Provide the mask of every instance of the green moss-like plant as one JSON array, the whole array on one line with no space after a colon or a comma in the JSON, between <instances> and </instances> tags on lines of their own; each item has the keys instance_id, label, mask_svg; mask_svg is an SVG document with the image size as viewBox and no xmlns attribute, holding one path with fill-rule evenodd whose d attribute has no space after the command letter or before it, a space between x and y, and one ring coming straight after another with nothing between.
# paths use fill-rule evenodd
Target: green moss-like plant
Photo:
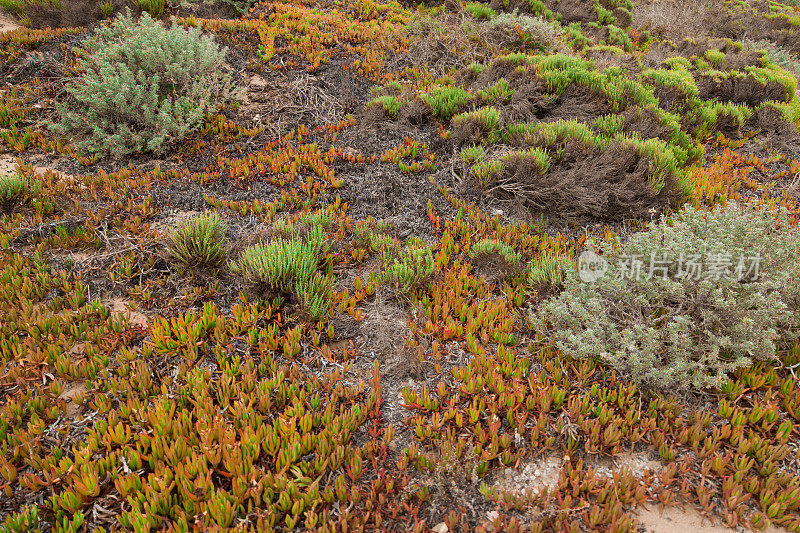
<instances>
[{"instance_id":1,"label":"green moss-like plant","mask_svg":"<svg viewBox=\"0 0 800 533\"><path fill-rule=\"evenodd\" d=\"M481 189L486 189L496 182L503 172L503 164L501 160L497 159L479 162L471 166L470 173Z\"/></svg>"},{"instance_id":2,"label":"green moss-like plant","mask_svg":"<svg viewBox=\"0 0 800 533\"><path fill-rule=\"evenodd\" d=\"M503 104L508 102L514 94L514 90L505 78L500 78L497 82L478 91L478 95L484 103L491 105L497 103L499 104Z\"/></svg>"},{"instance_id":3,"label":"green moss-like plant","mask_svg":"<svg viewBox=\"0 0 800 533\"><path fill-rule=\"evenodd\" d=\"M484 239L474 244L470 249L469 254L473 259L483 255L498 254L511 266L520 266L522 258L521 254L508 245L500 241L493 239Z\"/></svg>"},{"instance_id":4,"label":"green moss-like plant","mask_svg":"<svg viewBox=\"0 0 800 533\"><path fill-rule=\"evenodd\" d=\"M460 151L460 157L462 161L468 164L476 163L484 160L486 154L484 146L479 144L477 145L472 145L464 147Z\"/></svg>"},{"instance_id":5,"label":"green moss-like plant","mask_svg":"<svg viewBox=\"0 0 800 533\"><path fill-rule=\"evenodd\" d=\"M423 242L417 239L411 239L397 258L388 262L379 278L380 282L392 287L403 295L407 295L424 284L432 276L434 269L434 262L432 250Z\"/></svg>"},{"instance_id":6,"label":"green moss-like plant","mask_svg":"<svg viewBox=\"0 0 800 533\"><path fill-rule=\"evenodd\" d=\"M393 119L396 118L402 107L402 102L394 96L390 95L382 95L370 101L368 105L381 107L386 114Z\"/></svg>"},{"instance_id":7,"label":"green moss-like plant","mask_svg":"<svg viewBox=\"0 0 800 533\"><path fill-rule=\"evenodd\" d=\"M595 127L606 136L612 137L623 130L624 124L624 117L621 115L608 114L597 118L595 122Z\"/></svg>"},{"instance_id":8,"label":"green moss-like plant","mask_svg":"<svg viewBox=\"0 0 800 533\"><path fill-rule=\"evenodd\" d=\"M448 120L459 111L460 108L465 105L469 98L469 93L461 87L438 87L428 93L421 96L422 100L430 107L433 114L437 117L443 120Z\"/></svg>"},{"instance_id":9,"label":"green moss-like plant","mask_svg":"<svg viewBox=\"0 0 800 533\"><path fill-rule=\"evenodd\" d=\"M528 272L528 285L532 286L551 285L561 285L567 272L574 269L573 262L568 258L564 256L551 254L543 254L536 259L531 265Z\"/></svg>"},{"instance_id":10,"label":"green moss-like plant","mask_svg":"<svg viewBox=\"0 0 800 533\"><path fill-rule=\"evenodd\" d=\"M467 126L470 124L477 124L483 132L488 142L491 143L497 142L500 138L500 115L497 109L493 106L486 106L475 110L467 112L454 116L451 123L453 127L458 127Z\"/></svg>"},{"instance_id":11,"label":"green moss-like plant","mask_svg":"<svg viewBox=\"0 0 800 533\"><path fill-rule=\"evenodd\" d=\"M304 236L299 230L289 239L281 238L251 246L244 250L239 260L230 265L232 271L240 275L251 284L295 295L313 320L320 320L327 312L331 303L331 294L332 278L321 274L318 270L319 264L327 252L327 248L322 220L312 217L305 221L307 227Z\"/></svg>"},{"instance_id":12,"label":"green moss-like plant","mask_svg":"<svg viewBox=\"0 0 800 533\"><path fill-rule=\"evenodd\" d=\"M478 2L473 2L464 6L464 11L474 18L480 20L485 19L490 19L495 16L495 12L485 4Z\"/></svg>"}]
</instances>

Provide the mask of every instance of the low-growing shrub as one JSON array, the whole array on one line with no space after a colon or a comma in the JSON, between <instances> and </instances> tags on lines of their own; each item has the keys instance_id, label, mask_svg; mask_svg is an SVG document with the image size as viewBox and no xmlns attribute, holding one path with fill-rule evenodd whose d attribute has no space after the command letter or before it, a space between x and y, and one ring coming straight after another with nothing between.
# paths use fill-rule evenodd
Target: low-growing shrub
<instances>
[{"instance_id":1,"label":"low-growing shrub","mask_svg":"<svg viewBox=\"0 0 800 533\"><path fill-rule=\"evenodd\" d=\"M28 204L39 192L41 185L37 180L32 180L17 173L0 177L0 212L9 212L15 208Z\"/></svg>"},{"instance_id":2,"label":"low-growing shrub","mask_svg":"<svg viewBox=\"0 0 800 533\"><path fill-rule=\"evenodd\" d=\"M217 214L213 213L189 218L179 223L177 227L170 235L166 250L167 259L186 268L216 269L222 265L228 252L228 246L226 240L227 227L220 220Z\"/></svg>"},{"instance_id":3,"label":"low-growing shrub","mask_svg":"<svg viewBox=\"0 0 800 533\"><path fill-rule=\"evenodd\" d=\"M473 259L480 256L485 255L497 254L503 258L509 265L518 266L521 264L522 257L520 253L515 250L510 246L500 241L492 239L484 239L474 244L470 249L469 254Z\"/></svg>"},{"instance_id":4,"label":"low-growing shrub","mask_svg":"<svg viewBox=\"0 0 800 533\"><path fill-rule=\"evenodd\" d=\"M562 284L568 271L574 270L572 260L565 256L550 254L543 254L534 261L531 265L528 272L528 285L533 286L556 286Z\"/></svg>"},{"instance_id":5,"label":"low-growing shrub","mask_svg":"<svg viewBox=\"0 0 800 533\"><path fill-rule=\"evenodd\" d=\"M800 78L800 59L790 51L769 40L764 40L754 41L746 38L741 41L744 52L764 51L767 54L769 61L785 69L790 72L796 77Z\"/></svg>"},{"instance_id":6,"label":"low-growing shrub","mask_svg":"<svg viewBox=\"0 0 800 533\"><path fill-rule=\"evenodd\" d=\"M687 206L671 219L662 218L646 231L633 235L622 247L607 243L596 249L608 270L568 272L563 293L544 303L531 320L535 329L548 336L560 350L579 358L588 357L599 358L636 383L668 388L715 386L721 383L728 373L759 360L774 360L777 350L796 341L800 327L800 288L796 282L800 274L800 231L787 211L732 202L709 213Z\"/></svg>"},{"instance_id":7,"label":"low-growing shrub","mask_svg":"<svg viewBox=\"0 0 800 533\"><path fill-rule=\"evenodd\" d=\"M256 244L245 249L239 260L230 265L232 272L240 274L248 283L296 296L312 319L319 320L327 313L331 303L331 294L332 278L321 274L318 270L319 264L327 252L323 224L317 217L306 221L306 230L303 236L298 228L294 228L295 234L289 239L279 238L266 243Z\"/></svg>"},{"instance_id":8,"label":"low-growing shrub","mask_svg":"<svg viewBox=\"0 0 800 533\"><path fill-rule=\"evenodd\" d=\"M406 295L423 285L432 276L434 269L434 262L432 250L425 243L415 239L411 239L398 257L388 262L380 276L380 281L394 288L401 294Z\"/></svg>"},{"instance_id":9,"label":"low-growing shrub","mask_svg":"<svg viewBox=\"0 0 800 533\"><path fill-rule=\"evenodd\" d=\"M176 25L168 29L145 12L137 23L128 11L106 27L100 27L82 48L76 48L81 76L65 86L70 99L57 105L61 121L49 124L55 131L79 135L83 138L76 145L84 151L101 154L112 154L118 157L141 151L163 152L169 143L183 138L200 125L206 116L223 106L234 94L232 78L223 72L225 49L221 49L211 37L204 36L199 28L185 29Z\"/></svg>"},{"instance_id":10,"label":"low-growing shrub","mask_svg":"<svg viewBox=\"0 0 800 533\"><path fill-rule=\"evenodd\" d=\"M565 32L557 22L552 22L540 17L533 17L526 15L520 15L516 13L500 13L486 23L487 33L487 39L502 45L508 49L527 50L545 50L553 47Z\"/></svg>"},{"instance_id":11,"label":"low-growing shrub","mask_svg":"<svg viewBox=\"0 0 800 533\"><path fill-rule=\"evenodd\" d=\"M217 0L220 2L231 6L237 10L241 14L245 14L254 6L258 3L258 0Z\"/></svg>"}]
</instances>

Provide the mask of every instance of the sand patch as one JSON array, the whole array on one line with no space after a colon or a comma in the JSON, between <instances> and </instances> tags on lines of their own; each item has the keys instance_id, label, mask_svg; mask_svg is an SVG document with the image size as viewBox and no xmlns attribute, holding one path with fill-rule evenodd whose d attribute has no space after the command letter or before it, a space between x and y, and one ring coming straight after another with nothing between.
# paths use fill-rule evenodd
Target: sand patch
<instances>
[{"instance_id":1,"label":"sand patch","mask_svg":"<svg viewBox=\"0 0 800 533\"><path fill-rule=\"evenodd\" d=\"M84 382L70 382L65 387L63 392L59 395L58 399L66 402L65 416L69 418L75 418L78 414L80 410L80 404L73 399L77 396L82 400L85 396L87 390Z\"/></svg>"},{"instance_id":2,"label":"sand patch","mask_svg":"<svg viewBox=\"0 0 800 533\"><path fill-rule=\"evenodd\" d=\"M0 156L0 176L5 176L13 174L17 168L17 158L7 154ZM56 174L61 179L69 181L74 181L76 180L74 176L62 173L52 168L48 167L34 166L34 171L37 176L42 176L49 172Z\"/></svg>"},{"instance_id":3,"label":"sand patch","mask_svg":"<svg viewBox=\"0 0 800 533\"><path fill-rule=\"evenodd\" d=\"M641 478L648 470L651 474L656 475L663 469L664 465L660 460L653 459L649 452L626 452L613 457L605 457L599 456L587 460L587 465L596 469L598 475L609 478L613 477L615 472L624 469L631 471L637 478Z\"/></svg>"},{"instance_id":4,"label":"sand patch","mask_svg":"<svg viewBox=\"0 0 800 533\"><path fill-rule=\"evenodd\" d=\"M648 508L636 508L636 514L640 528L647 533L730 533L738 530L728 527L719 519L712 523L710 519L701 515L696 509L689 507L682 509L675 507L668 507L661 509L657 504ZM764 531L768 533L779 533L787 530L770 525Z\"/></svg>"},{"instance_id":5,"label":"sand patch","mask_svg":"<svg viewBox=\"0 0 800 533\"><path fill-rule=\"evenodd\" d=\"M18 24L10 17L6 14L0 11L0 33L14 31L20 28L19 24Z\"/></svg>"},{"instance_id":6,"label":"sand patch","mask_svg":"<svg viewBox=\"0 0 800 533\"><path fill-rule=\"evenodd\" d=\"M532 495L539 494L545 487L549 490L556 486L563 464L563 458L556 456L546 456L529 462L516 469L510 468L504 469L499 478L492 488L499 492L509 492L518 495L528 494Z\"/></svg>"},{"instance_id":7,"label":"sand patch","mask_svg":"<svg viewBox=\"0 0 800 533\"><path fill-rule=\"evenodd\" d=\"M142 313L135 310L132 310L128 307L130 302L122 298L113 298L106 304L110 310L112 314L128 314L130 317L130 323L135 326L139 326L143 328L146 328L148 324L148 317Z\"/></svg>"}]
</instances>

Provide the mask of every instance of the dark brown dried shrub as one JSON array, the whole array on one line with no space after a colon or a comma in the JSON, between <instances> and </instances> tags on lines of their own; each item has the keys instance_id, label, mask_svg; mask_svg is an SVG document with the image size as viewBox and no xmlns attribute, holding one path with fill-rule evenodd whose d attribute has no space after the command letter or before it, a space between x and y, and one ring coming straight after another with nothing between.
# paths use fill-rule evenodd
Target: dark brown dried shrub
<instances>
[{"instance_id":1,"label":"dark brown dried shrub","mask_svg":"<svg viewBox=\"0 0 800 533\"><path fill-rule=\"evenodd\" d=\"M751 75L741 76L732 75L726 78L716 77L699 73L694 76L700 93L700 98L707 100L716 99L721 102L743 103L753 107L770 100L784 101L786 96L784 87L779 83L771 81L764 86Z\"/></svg>"},{"instance_id":2,"label":"dark brown dried shrub","mask_svg":"<svg viewBox=\"0 0 800 533\"><path fill-rule=\"evenodd\" d=\"M555 100L546 116L549 122L560 119L567 120L572 120L585 123L591 123L601 116L611 113L612 109L607 98L599 95L588 88L576 84L572 84L566 88L562 94Z\"/></svg>"},{"instance_id":3,"label":"dark brown dried shrub","mask_svg":"<svg viewBox=\"0 0 800 533\"><path fill-rule=\"evenodd\" d=\"M583 0L546 0L545 4L549 9L562 15L562 23L567 24L577 22L584 24L597 21L597 14L592 5Z\"/></svg>"},{"instance_id":4,"label":"dark brown dried shrub","mask_svg":"<svg viewBox=\"0 0 800 533\"><path fill-rule=\"evenodd\" d=\"M638 106L631 106L623 114L624 121L623 132L626 136L630 136L631 133L636 132L644 139L653 138L658 138L664 140L668 140L671 134L671 130L664 126L661 121L651 109L643 109Z\"/></svg>"},{"instance_id":5,"label":"dark brown dried shrub","mask_svg":"<svg viewBox=\"0 0 800 533\"><path fill-rule=\"evenodd\" d=\"M423 101L419 97L415 97L402 108L399 114L399 119L404 122L416 127L422 127L429 123L433 120L433 115L429 106Z\"/></svg>"},{"instance_id":6,"label":"dark brown dried shrub","mask_svg":"<svg viewBox=\"0 0 800 533\"><path fill-rule=\"evenodd\" d=\"M612 13L617 20L617 26L623 28L627 28L631 25L632 21L632 16L631 12L625 9L621 8L615 8Z\"/></svg>"},{"instance_id":7,"label":"dark brown dried shrub","mask_svg":"<svg viewBox=\"0 0 800 533\"><path fill-rule=\"evenodd\" d=\"M531 211L548 216L608 220L619 220L629 217L645 217L659 211L670 203L674 188L674 178L670 176L664 187L657 193L649 182L651 176L649 159L638 154L634 148L614 141L602 149L587 146L575 140L569 140L564 144L563 155L559 160L553 159L547 172L542 174L530 158L506 158L501 180L494 190L500 196L523 198Z\"/></svg>"}]
</instances>

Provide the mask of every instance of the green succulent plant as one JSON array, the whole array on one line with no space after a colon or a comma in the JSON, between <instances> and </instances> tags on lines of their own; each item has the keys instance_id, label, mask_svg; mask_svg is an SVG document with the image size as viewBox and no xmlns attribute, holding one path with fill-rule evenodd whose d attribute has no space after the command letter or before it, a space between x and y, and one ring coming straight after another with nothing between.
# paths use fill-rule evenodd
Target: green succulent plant
<instances>
[{"instance_id":1,"label":"green succulent plant","mask_svg":"<svg viewBox=\"0 0 800 533\"><path fill-rule=\"evenodd\" d=\"M19 174L13 174L6 176L0 177L0 211L9 212L15 208L29 203L40 192L41 184L36 180L31 180Z\"/></svg>"},{"instance_id":2,"label":"green succulent plant","mask_svg":"<svg viewBox=\"0 0 800 533\"><path fill-rule=\"evenodd\" d=\"M180 222L175 230L169 236L166 252L166 256L170 261L178 264L185 268L197 268L216 269L222 265L228 252L228 245L226 239L227 226L219 220L219 216L215 213L192 217Z\"/></svg>"},{"instance_id":3,"label":"green succulent plant","mask_svg":"<svg viewBox=\"0 0 800 533\"><path fill-rule=\"evenodd\" d=\"M295 232L289 239L281 238L247 247L239 259L230 265L232 271L239 274L249 283L286 293L294 294L301 302L313 320L318 320L324 316L331 304L332 277L323 275L317 271L320 262L327 252L324 227L329 220L323 216L310 216L305 219L305 234L300 236L301 228L281 223L281 228Z\"/></svg>"},{"instance_id":4,"label":"green succulent plant","mask_svg":"<svg viewBox=\"0 0 800 533\"><path fill-rule=\"evenodd\" d=\"M432 276L434 269L434 262L432 250L423 242L413 238L397 257L387 263L380 277L381 282L393 287L401 294L408 294L423 284Z\"/></svg>"}]
</instances>

